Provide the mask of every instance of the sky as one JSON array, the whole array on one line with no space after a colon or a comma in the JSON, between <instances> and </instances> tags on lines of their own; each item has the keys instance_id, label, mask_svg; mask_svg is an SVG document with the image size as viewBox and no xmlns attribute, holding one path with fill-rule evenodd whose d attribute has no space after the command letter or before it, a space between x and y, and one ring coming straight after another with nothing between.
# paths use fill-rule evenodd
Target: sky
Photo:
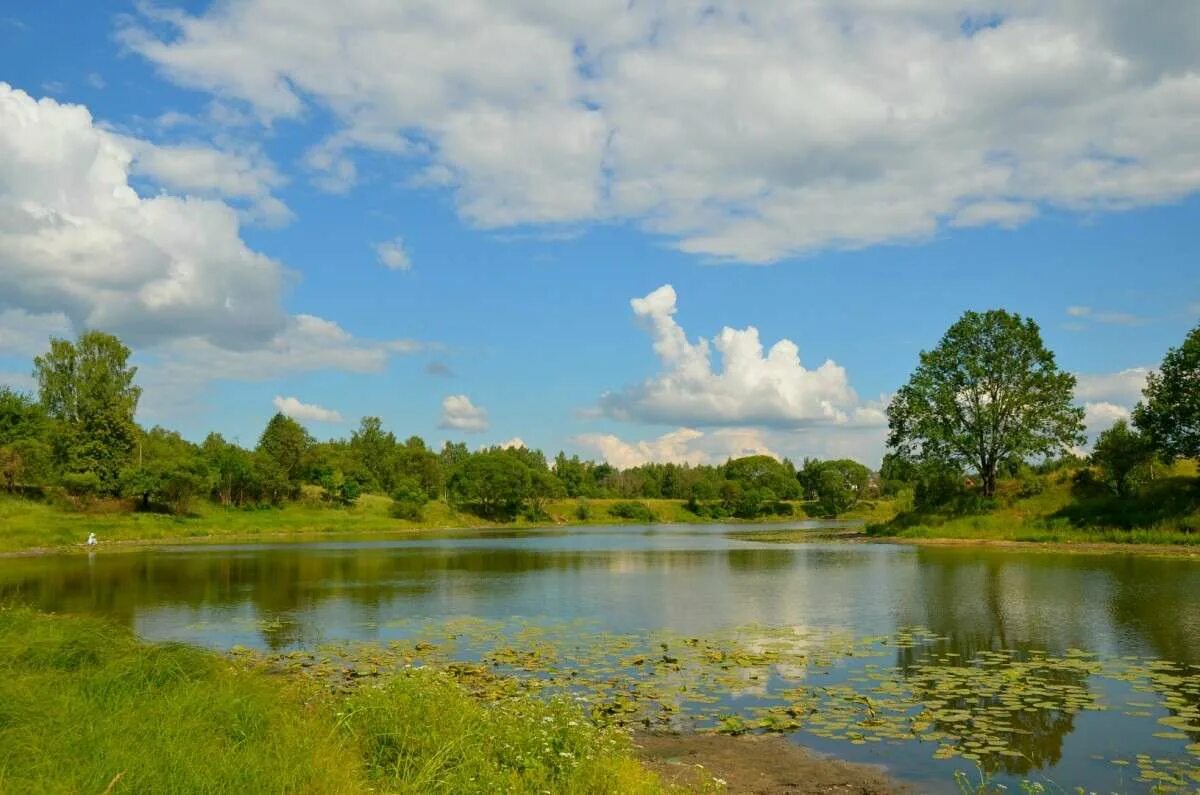
<instances>
[{"instance_id":1,"label":"sky","mask_svg":"<svg viewBox=\"0 0 1200 795\"><path fill-rule=\"evenodd\" d=\"M297 418L318 438L347 437L363 416L379 416L397 435L481 445L519 443L629 466L649 461L719 462L732 455L854 457L876 466L884 450L886 401L963 311L1002 308L1034 318L1062 367L1076 374L1091 433L1129 414L1146 376L1200 317L1200 3L822 0L770 3L515 0L511 2L225 0L187 3L15 0L0 5L0 383L32 391L32 361L50 338L98 327L131 346L144 392L137 419L201 440L211 429L251 446L276 410Z\"/></svg>"}]
</instances>

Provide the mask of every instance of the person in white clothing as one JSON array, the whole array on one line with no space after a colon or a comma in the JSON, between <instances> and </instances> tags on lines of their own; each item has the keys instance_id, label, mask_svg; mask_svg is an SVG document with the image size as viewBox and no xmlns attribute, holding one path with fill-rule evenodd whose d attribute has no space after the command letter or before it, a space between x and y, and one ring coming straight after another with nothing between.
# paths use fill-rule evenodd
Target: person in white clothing
<instances>
[{"instance_id":1,"label":"person in white clothing","mask_svg":"<svg viewBox=\"0 0 1200 795\"><path fill-rule=\"evenodd\" d=\"M94 532L88 534L89 535L86 542L87 546L92 547L96 546L98 543L97 538Z\"/></svg>"}]
</instances>

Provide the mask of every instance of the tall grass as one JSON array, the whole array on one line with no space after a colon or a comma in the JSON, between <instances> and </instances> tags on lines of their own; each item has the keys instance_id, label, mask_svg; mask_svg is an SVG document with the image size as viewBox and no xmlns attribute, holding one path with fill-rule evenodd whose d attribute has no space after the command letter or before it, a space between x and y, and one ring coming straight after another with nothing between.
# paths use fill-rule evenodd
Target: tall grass
<instances>
[{"instance_id":1,"label":"tall grass","mask_svg":"<svg viewBox=\"0 0 1200 795\"><path fill-rule=\"evenodd\" d=\"M361 791L360 763L333 731L322 706L286 683L238 669L211 653L176 644L141 645L127 632L98 620L39 616L26 610L0 610L0 791L52 793L196 792L211 793L290 792L335 793Z\"/></svg>"},{"instance_id":2,"label":"tall grass","mask_svg":"<svg viewBox=\"0 0 1200 795\"><path fill-rule=\"evenodd\" d=\"M130 632L99 620L41 615L24 609L0 608L0 792L77 793L203 793L498 792L645 793L662 791L657 779L634 761L625 735L589 724L572 704L526 697L491 705L476 702L449 678L431 672L411 671L347 697L332 695L303 680L265 672L206 651L177 644L142 644Z\"/></svg>"}]
</instances>

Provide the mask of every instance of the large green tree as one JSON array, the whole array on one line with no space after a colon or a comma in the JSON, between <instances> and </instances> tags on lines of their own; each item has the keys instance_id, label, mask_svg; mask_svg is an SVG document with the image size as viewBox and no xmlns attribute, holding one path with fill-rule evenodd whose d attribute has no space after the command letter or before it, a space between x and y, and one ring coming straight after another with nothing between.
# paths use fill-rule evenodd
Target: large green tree
<instances>
[{"instance_id":1,"label":"large green tree","mask_svg":"<svg viewBox=\"0 0 1200 795\"><path fill-rule=\"evenodd\" d=\"M67 472L93 472L99 477L102 489L116 491L120 471L130 458L137 432L133 419L142 390L133 383L137 369L128 363L131 352L115 336L98 331L86 331L75 341L51 338L49 352L34 359L40 403L55 425L53 446L56 463Z\"/></svg>"},{"instance_id":2,"label":"large green tree","mask_svg":"<svg viewBox=\"0 0 1200 795\"><path fill-rule=\"evenodd\" d=\"M532 483L532 474L529 466L517 455L508 450L492 449L471 456L458 466L449 480L448 489L452 500L473 510L482 516L493 518L511 518L519 512L530 494Z\"/></svg>"},{"instance_id":3,"label":"large green tree","mask_svg":"<svg viewBox=\"0 0 1200 795\"><path fill-rule=\"evenodd\" d=\"M1187 336L1181 346L1168 351L1158 372L1149 374L1143 394L1145 399L1135 408L1133 415L1134 425L1147 437L1156 451L1168 460L1176 458L1200 458L1200 326L1196 326Z\"/></svg>"},{"instance_id":4,"label":"large green tree","mask_svg":"<svg viewBox=\"0 0 1200 795\"><path fill-rule=\"evenodd\" d=\"M293 419L281 413L275 413L260 436L256 451L272 461L288 482L296 482L302 477L308 464L314 441L306 429Z\"/></svg>"},{"instance_id":5,"label":"large green tree","mask_svg":"<svg viewBox=\"0 0 1200 795\"><path fill-rule=\"evenodd\" d=\"M1007 459L1054 454L1083 442L1083 409L1072 405L1075 377L1057 367L1053 353L1044 346L1037 323L1001 309L982 312L968 311L948 330L934 350L921 352L918 367L888 406L889 448L907 458L967 466L978 472L986 497L995 493L998 466Z\"/></svg>"},{"instance_id":6,"label":"large green tree","mask_svg":"<svg viewBox=\"0 0 1200 795\"><path fill-rule=\"evenodd\" d=\"M396 483L395 458L397 442L393 433L383 430L381 418L369 416L361 419L359 429L353 432L350 441L350 448L362 468L371 478L379 489L390 494Z\"/></svg>"}]
</instances>

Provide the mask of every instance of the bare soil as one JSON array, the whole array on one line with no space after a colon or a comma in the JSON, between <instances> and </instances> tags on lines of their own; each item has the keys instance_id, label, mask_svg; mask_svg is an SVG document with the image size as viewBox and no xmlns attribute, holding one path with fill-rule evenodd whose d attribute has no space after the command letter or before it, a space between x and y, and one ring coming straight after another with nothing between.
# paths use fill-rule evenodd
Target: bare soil
<instances>
[{"instance_id":1,"label":"bare soil","mask_svg":"<svg viewBox=\"0 0 1200 795\"><path fill-rule=\"evenodd\" d=\"M711 791L714 778L724 782L726 792L735 795L898 795L912 791L891 780L878 768L821 757L777 735L753 735L733 736L705 734L659 735L644 734L634 738L639 757L645 765L670 783L690 791Z\"/></svg>"}]
</instances>

